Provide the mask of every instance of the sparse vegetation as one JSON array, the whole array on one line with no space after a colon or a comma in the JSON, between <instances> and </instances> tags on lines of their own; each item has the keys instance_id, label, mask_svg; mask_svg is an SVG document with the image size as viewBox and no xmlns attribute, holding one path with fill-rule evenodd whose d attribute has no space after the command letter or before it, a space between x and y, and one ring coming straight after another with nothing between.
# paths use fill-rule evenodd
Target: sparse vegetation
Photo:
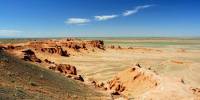
<instances>
[{"instance_id":1,"label":"sparse vegetation","mask_svg":"<svg viewBox=\"0 0 200 100\"><path fill-rule=\"evenodd\" d=\"M28 83L32 85L30 86L38 86L36 82L29 81L31 82Z\"/></svg>"},{"instance_id":2,"label":"sparse vegetation","mask_svg":"<svg viewBox=\"0 0 200 100\"><path fill-rule=\"evenodd\" d=\"M4 85L0 85L1 100L7 98L12 99L26 99L35 98L46 99L50 98L53 99L58 99L58 97L62 97L59 99L70 98L74 98L70 96L75 94L76 98L82 98L88 97L89 99L89 95L93 94L93 97L98 97L96 98L104 97L104 95L93 90L85 86L82 86L83 84L77 82L67 78L61 75L56 73L49 70L43 69L37 66L21 60L2 52L0 54L0 58L4 58L9 59L9 63L6 63L6 68L1 65L3 64L0 64L0 78L1 84L6 84ZM37 74L39 73L43 73L43 77L41 80L41 74ZM34 88L31 86L38 87L38 86L41 88ZM12 88L13 86L17 86L16 88Z\"/></svg>"},{"instance_id":3,"label":"sparse vegetation","mask_svg":"<svg viewBox=\"0 0 200 100\"><path fill-rule=\"evenodd\" d=\"M199 46L190 40L189 43L184 44L177 43L172 45L171 43L177 41L170 41L170 43L161 43L162 46L157 47L158 40L135 40L136 42L129 40L123 40L130 42L131 46L124 45L122 40L119 40L119 44L112 44L108 47L103 45L103 41L92 41L63 40L51 40L45 41L38 41L20 44L24 46L8 45L8 47L4 46L4 50L17 56L18 57L24 57L21 51L27 48L31 49L35 56L30 56L30 59L38 57L42 62L36 64L36 60L28 60L25 62L6 53L1 52L0 63L0 76L0 80L3 80L3 83L0 83L0 87L6 92L8 88L12 91L5 94L4 92L4 97L14 94L14 98L29 98L46 99L50 98L61 99L79 99L83 98L85 99L111 98L106 94L98 93L99 90L109 92L114 99L119 97L132 98L142 97L144 92L149 92L149 97L153 96L153 90L158 92L157 94L166 96L159 89L153 88L162 86L167 88L166 89L167 94L172 95L170 91L177 91L177 93L185 93L188 95L176 95L173 97L182 97L186 98L193 95L191 91L187 89L186 85L195 87L199 86L199 78L198 74L199 70L198 56L199 49L195 48ZM66 57L60 56L60 51L54 48L59 46L72 56ZM137 44L141 46L136 47L135 44L142 42L147 42L149 41L156 41L155 45L151 45ZM133 64L137 66L124 72L122 70ZM92 78L95 79L91 82L92 88L88 87L88 78ZM152 79L153 76L149 73L155 73L156 80ZM119 76L117 78L113 78L117 72ZM172 77L180 77L182 78L175 79ZM48 49L43 49L41 52L41 48L50 48ZM113 43L118 43L116 39ZM11 88L16 86L21 88ZM160 42L165 42L167 40L163 40ZM178 40L178 42L182 42L182 40ZM194 43L194 45L190 45L190 43ZM192 80L189 76L193 76ZM190 48L187 48L188 44ZM199 93L195 93L195 95Z\"/></svg>"}]
</instances>

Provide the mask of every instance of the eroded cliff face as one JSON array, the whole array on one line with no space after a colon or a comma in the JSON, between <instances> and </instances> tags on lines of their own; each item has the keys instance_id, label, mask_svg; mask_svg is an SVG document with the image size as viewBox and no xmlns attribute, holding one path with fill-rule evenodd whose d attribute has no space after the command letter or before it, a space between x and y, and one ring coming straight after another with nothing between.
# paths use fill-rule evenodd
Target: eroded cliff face
<instances>
[{"instance_id":1,"label":"eroded cliff face","mask_svg":"<svg viewBox=\"0 0 200 100\"><path fill-rule=\"evenodd\" d=\"M143 68L138 64L134 65L136 66L132 66L125 70L118 73L114 78L110 80L105 83L98 82L94 81L91 82L94 86L105 90L110 92L113 95L125 95L123 96L128 97L130 95L134 96L139 95L149 90L158 86L160 82L159 77L155 73L150 71Z\"/></svg>"},{"instance_id":2,"label":"eroded cliff face","mask_svg":"<svg viewBox=\"0 0 200 100\"><path fill-rule=\"evenodd\" d=\"M128 69L121 72L116 75L113 79L108 82L109 86L109 89L114 90L116 92L118 92L128 96L129 94L136 95L144 93L144 92L156 87L159 83L159 79L157 75L154 73L148 70L141 68L139 64L136 64L136 65L129 68Z\"/></svg>"},{"instance_id":3,"label":"eroded cliff face","mask_svg":"<svg viewBox=\"0 0 200 100\"><path fill-rule=\"evenodd\" d=\"M24 52L24 57L22 59L26 61L29 61L41 63L42 61L38 58L36 56L34 52L35 51L30 50L32 49L28 49L21 52Z\"/></svg>"},{"instance_id":4,"label":"eroded cliff face","mask_svg":"<svg viewBox=\"0 0 200 100\"><path fill-rule=\"evenodd\" d=\"M78 74L77 69L76 67L72 65L67 63L63 64L59 63L56 63L48 59L48 57L56 57L58 58L62 56L65 57L70 57L71 54L78 53L82 51L86 51L89 52L94 50L104 50L104 42L101 40L94 40L88 41L69 39L71 38L67 39L57 40L50 40L32 41L23 43L11 44L1 44L0 47L1 52L2 50L12 54L15 55L23 60L27 61L44 66L46 68L62 74L68 78L70 78L84 82L84 78L80 75Z\"/></svg>"},{"instance_id":5,"label":"eroded cliff face","mask_svg":"<svg viewBox=\"0 0 200 100\"><path fill-rule=\"evenodd\" d=\"M134 98L134 100L189 100L187 99L195 100L199 100L200 96L199 88L193 88L183 82L183 81L176 78L162 76L156 73L152 70L143 68L144 66L139 65L141 64L137 64L132 66L131 66L123 71L119 72L114 78L106 82L105 83L92 80L91 82L96 88L104 90L111 94L111 96L115 99L119 98L123 99Z\"/></svg>"},{"instance_id":6,"label":"eroded cliff face","mask_svg":"<svg viewBox=\"0 0 200 100\"><path fill-rule=\"evenodd\" d=\"M62 50L64 49L60 46L57 46L53 47L41 48L40 51L43 52L51 54L57 54L61 56L65 56L68 57L71 55L66 51L68 50Z\"/></svg>"},{"instance_id":7,"label":"eroded cliff face","mask_svg":"<svg viewBox=\"0 0 200 100\"><path fill-rule=\"evenodd\" d=\"M144 68L138 64L134 65L136 66L132 66L125 70L117 74L112 80L108 81L106 87L107 85L108 90L110 90L112 94L117 95L124 95L124 97L135 98L133 99L140 100L142 99L147 100L189 100L187 99L195 100L199 100L200 96L200 93L199 88L193 88L186 84L185 84L183 80L180 80L176 78L168 77L164 77L160 75L155 73L153 70Z\"/></svg>"},{"instance_id":8,"label":"eroded cliff face","mask_svg":"<svg viewBox=\"0 0 200 100\"><path fill-rule=\"evenodd\" d=\"M0 51L0 91L1 89L0 98L2 100L33 100L37 99L48 100L80 100L84 98L84 99L95 100L99 100L103 98L107 100L108 97L109 99L109 95L106 95L95 90L85 85L81 82L80 81L83 80L80 75L75 75L70 79L67 77L63 77L63 75L67 75L65 73L57 74L54 72L50 70L42 68L40 68L45 66L38 66L34 64L42 64L40 63L36 63L31 61L31 64L24 61L13 56L1 50ZM60 71L69 73L70 75L75 74L77 74L74 66L68 65L59 65L58 63L58 66L62 66ZM24 51L24 52L32 57L33 57L34 53L34 51L28 50ZM79 81L71 80L72 78Z\"/></svg>"},{"instance_id":9,"label":"eroded cliff face","mask_svg":"<svg viewBox=\"0 0 200 100\"><path fill-rule=\"evenodd\" d=\"M127 69L116 74L116 76L111 79L105 80L108 82L101 82L95 79L89 82L87 76L83 72L80 76L80 72L82 65L75 63L69 61L74 58L76 62L80 60L81 61L85 61L88 56L84 56L85 53L91 52L91 55L95 54L100 51L104 51L97 55L103 55L99 57L100 59L104 57L104 58L108 57L104 55L111 55L113 51L124 51L116 53L120 55L128 52L125 50L137 52L137 50L141 50L141 55L144 55L144 52L151 52L156 53L160 55L161 51L145 48L123 48L119 46L112 46L106 49L104 47L104 42L100 40L87 41L68 39L64 40L54 40L34 41L25 43L11 44L0 45L0 51L4 50L8 52L16 55L24 60L32 63L41 65L46 68L54 72L59 73L67 78L72 78L70 79L78 80L78 82L83 82L88 85L94 86L94 88L98 90L102 90L107 93L111 95L113 99L120 98L133 98L137 100L145 99L149 100L153 99L154 100L156 99L161 100L165 99L170 100L178 100L183 99L187 100L193 98L198 100L200 96L199 88L191 87L187 86L183 80L175 80L171 77L164 77L156 73L153 68L149 67L141 66L140 64L136 64L127 68ZM183 62L174 60L173 59L172 63L183 64ZM85 64L86 70L92 67L88 67L89 64ZM101 77L105 77L105 74L101 74ZM94 63L93 58L92 61L87 63ZM116 58L120 56L118 56L111 56ZM93 71L96 67L93 69L88 70ZM106 52L110 50L110 53ZM131 52L130 55L131 56L133 52ZM116 61L122 61L117 59Z\"/></svg>"},{"instance_id":10,"label":"eroded cliff face","mask_svg":"<svg viewBox=\"0 0 200 100\"><path fill-rule=\"evenodd\" d=\"M11 51L20 51L20 52L26 49L32 49L30 50L35 51L36 55L38 53L41 53L57 55L68 57L69 57L71 53L83 51L82 50L94 51L95 49L104 50L104 42L101 40L96 40L86 41L80 40L68 39L64 39L62 40L48 40L34 41L22 43L14 44L4 44L0 45L0 49L3 50Z\"/></svg>"},{"instance_id":11,"label":"eroded cliff face","mask_svg":"<svg viewBox=\"0 0 200 100\"><path fill-rule=\"evenodd\" d=\"M95 48L104 50L104 42L101 40L93 40L89 41L77 40L50 40L46 41L37 41L28 43L29 48L30 47L37 48L52 47L58 47L70 49L75 49L73 50L77 51L81 49L84 50L93 49Z\"/></svg>"}]
</instances>

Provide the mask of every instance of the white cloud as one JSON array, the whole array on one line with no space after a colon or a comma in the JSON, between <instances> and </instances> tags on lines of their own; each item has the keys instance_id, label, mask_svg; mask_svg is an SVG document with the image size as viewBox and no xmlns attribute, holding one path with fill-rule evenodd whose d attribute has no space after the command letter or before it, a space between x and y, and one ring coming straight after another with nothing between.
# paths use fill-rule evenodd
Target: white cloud
<instances>
[{"instance_id":1,"label":"white cloud","mask_svg":"<svg viewBox=\"0 0 200 100\"><path fill-rule=\"evenodd\" d=\"M94 16L96 20L100 21L112 19L118 17L118 15L103 15L101 16Z\"/></svg>"},{"instance_id":2,"label":"white cloud","mask_svg":"<svg viewBox=\"0 0 200 100\"><path fill-rule=\"evenodd\" d=\"M0 28L0 33L21 33L23 31L13 30L3 30L5 29L1 30Z\"/></svg>"},{"instance_id":3,"label":"white cloud","mask_svg":"<svg viewBox=\"0 0 200 100\"><path fill-rule=\"evenodd\" d=\"M123 13L123 16L128 16L133 14L137 14L135 13L140 12L138 11L146 8L152 7L154 5L142 5L144 6L140 6L134 7L136 8L132 10L128 10Z\"/></svg>"},{"instance_id":4,"label":"white cloud","mask_svg":"<svg viewBox=\"0 0 200 100\"><path fill-rule=\"evenodd\" d=\"M19 33L22 33L22 31L14 30L10 30L0 29L0 36L16 36L18 32Z\"/></svg>"},{"instance_id":5,"label":"white cloud","mask_svg":"<svg viewBox=\"0 0 200 100\"><path fill-rule=\"evenodd\" d=\"M84 24L90 22L90 20L85 18L70 18L68 19L66 19L68 20L64 22L67 24Z\"/></svg>"},{"instance_id":6,"label":"white cloud","mask_svg":"<svg viewBox=\"0 0 200 100\"><path fill-rule=\"evenodd\" d=\"M92 21L92 20L85 18L69 18L64 22L67 24L68 24L83 25ZM140 10L154 6L152 5L143 5L141 6L137 6L133 9L132 10L128 10L122 13L124 14L121 15L125 16L128 16L139 12ZM94 16L94 19L97 21L103 21L111 19L118 17L120 16L118 15L115 14L111 15L106 15Z\"/></svg>"}]
</instances>

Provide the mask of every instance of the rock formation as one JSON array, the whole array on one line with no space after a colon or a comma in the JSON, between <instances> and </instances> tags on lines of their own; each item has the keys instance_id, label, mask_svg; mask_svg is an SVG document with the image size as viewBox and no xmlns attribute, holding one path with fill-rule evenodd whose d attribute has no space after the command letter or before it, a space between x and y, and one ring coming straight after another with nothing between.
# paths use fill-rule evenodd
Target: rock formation
<instances>
[{"instance_id":1,"label":"rock formation","mask_svg":"<svg viewBox=\"0 0 200 100\"><path fill-rule=\"evenodd\" d=\"M25 49L28 48L29 48L36 51L37 52L45 53L56 54L63 56L67 56L67 57L71 54L67 51L70 51L71 53L71 49L78 52L82 50L92 50L97 48L98 49L104 50L104 42L101 40L93 40L89 41L83 40L78 40L72 39L68 38L70 39L54 40L41 40L28 42L16 44L8 44L0 45L0 49L3 50L16 50L20 51Z\"/></svg>"},{"instance_id":2,"label":"rock formation","mask_svg":"<svg viewBox=\"0 0 200 100\"><path fill-rule=\"evenodd\" d=\"M46 62L49 62L47 63L52 62L50 63L51 65L50 64L49 69L60 72L61 73L62 73L69 78L71 78L75 80L80 80L78 81L84 82L84 80L82 76L81 75L77 75L77 72L76 67L68 64L56 64L53 62L46 60Z\"/></svg>"},{"instance_id":3,"label":"rock formation","mask_svg":"<svg viewBox=\"0 0 200 100\"><path fill-rule=\"evenodd\" d=\"M41 48L40 50L43 52L47 52L51 54L58 54L62 56L67 56L67 58L70 54L69 55L67 51L62 49L61 46L57 46L55 47Z\"/></svg>"},{"instance_id":4,"label":"rock formation","mask_svg":"<svg viewBox=\"0 0 200 100\"><path fill-rule=\"evenodd\" d=\"M49 65L49 69L56 70L54 71L59 71L61 73L75 75L77 75L76 67L68 64L54 64L50 66Z\"/></svg>"},{"instance_id":5,"label":"rock formation","mask_svg":"<svg viewBox=\"0 0 200 100\"><path fill-rule=\"evenodd\" d=\"M136 64L136 65L121 72L112 79L113 80L108 81L108 85L110 90L113 90L113 93L119 94L123 93L121 94L127 95L128 93L139 94L141 93L141 90L147 90L157 86L158 84L158 79L157 79L155 74L154 73L144 69L139 66L139 64Z\"/></svg>"},{"instance_id":6,"label":"rock formation","mask_svg":"<svg viewBox=\"0 0 200 100\"><path fill-rule=\"evenodd\" d=\"M122 48L119 44L118 49L122 49Z\"/></svg>"},{"instance_id":7,"label":"rock formation","mask_svg":"<svg viewBox=\"0 0 200 100\"><path fill-rule=\"evenodd\" d=\"M94 40L90 41L90 44L94 47L96 47L103 50L105 49L104 46L104 42L101 40Z\"/></svg>"},{"instance_id":8,"label":"rock formation","mask_svg":"<svg viewBox=\"0 0 200 100\"><path fill-rule=\"evenodd\" d=\"M15 44L8 44L0 45L0 50L5 50L19 57L21 57L22 55L23 60L28 61L37 62L42 64L40 65L48 66L48 68L57 72L63 73L64 75L72 78L73 79L81 81L84 81L83 77L81 75L77 75L77 72L76 67L68 64L56 64L56 63L44 58L47 58L46 55L48 55L48 57L52 55L56 57L61 56L69 57L71 53L73 55L80 54L76 52L86 52L82 50L88 50L95 51L99 49L104 50L104 42L101 40L80 40L68 38L66 39L62 39L56 40L58 39L44 40L37 40L26 42ZM41 57L41 59L37 58L40 57ZM37 54L38 56L38 57L36 56ZM43 63L42 61L43 59Z\"/></svg>"},{"instance_id":9,"label":"rock formation","mask_svg":"<svg viewBox=\"0 0 200 100\"><path fill-rule=\"evenodd\" d=\"M7 49L5 47L0 45L0 51L3 50Z\"/></svg>"},{"instance_id":10,"label":"rock formation","mask_svg":"<svg viewBox=\"0 0 200 100\"><path fill-rule=\"evenodd\" d=\"M113 45L110 46L111 49L115 49L115 46Z\"/></svg>"},{"instance_id":11,"label":"rock formation","mask_svg":"<svg viewBox=\"0 0 200 100\"><path fill-rule=\"evenodd\" d=\"M76 75L78 76L74 76L73 79L78 80L84 82L84 80L82 76L80 75Z\"/></svg>"},{"instance_id":12,"label":"rock formation","mask_svg":"<svg viewBox=\"0 0 200 100\"><path fill-rule=\"evenodd\" d=\"M58 64L57 66L57 70L62 73L68 74L77 75L77 72L75 66L74 66L67 64Z\"/></svg>"},{"instance_id":13,"label":"rock formation","mask_svg":"<svg viewBox=\"0 0 200 100\"><path fill-rule=\"evenodd\" d=\"M20 50L24 48L20 45L10 44L6 44L8 45L0 45L0 49L5 50Z\"/></svg>"},{"instance_id":14,"label":"rock formation","mask_svg":"<svg viewBox=\"0 0 200 100\"><path fill-rule=\"evenodd\" d=\"M116 94L117 92L118 94L124 91L125 90L125 86L123 86L123 83L118 79L120 78L116 77L114 79L108 82L109 86L110 91L111 90L114 90Z\"/></svg>"},{"instance_id":15,"label":"rock formation","mask_svg":"<svg viewBox=\"0 0 200 100\"><path fill-rule=\"evenodd\" d=\"M48 64L55 64L55 62L50 61L47 59L45 59L44 62Z\"/></svg>"},{"instance_id":16,"label":"rock formation","mask_svg":"<svg viewBox=\"0 0 200 100\"><path fill-rule=\"evenodd\" d=\"M35 54L31 49L28 49L21 52L24 52L24 55L23 60L28 61L36 62L41 63L42 61L38 58L37 58Z\"/></svg>"},{"instance_id":17,"label":"rock formation","mask_svg":"<svg viewBox=\"0 0 200 100\"><path fill-rule=\"evenodd\" d=\"M200 100L200 88L193 88L191 89L193 93L193 94L197 95Z\"/></svg>"}]
</instances>

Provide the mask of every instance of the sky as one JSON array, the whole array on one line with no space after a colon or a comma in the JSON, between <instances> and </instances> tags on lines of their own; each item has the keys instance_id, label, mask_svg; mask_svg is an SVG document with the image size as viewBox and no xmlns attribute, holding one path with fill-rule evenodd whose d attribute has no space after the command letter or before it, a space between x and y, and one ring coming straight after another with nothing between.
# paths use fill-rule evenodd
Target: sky
<instances>
[{"instance_id":1,"label":"sky","mask_svg":"<svg viewBox=\"0 0 200 100\"><path fill-rule=\"evenodd\" d=\"M200 36L200 0L0 0L0 38L5 38L9 37L13 38L17 37L84 37L195 37Z\"/></svg>"}]
</instances>

